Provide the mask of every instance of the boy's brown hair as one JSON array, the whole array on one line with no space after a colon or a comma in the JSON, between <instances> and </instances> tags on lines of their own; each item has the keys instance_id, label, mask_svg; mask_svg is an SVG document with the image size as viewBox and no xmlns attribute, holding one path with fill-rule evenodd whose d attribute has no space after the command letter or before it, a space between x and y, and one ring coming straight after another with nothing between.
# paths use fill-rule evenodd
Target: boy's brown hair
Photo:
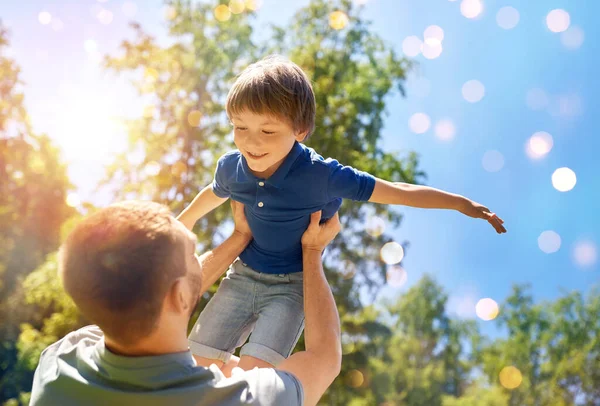
<instances>
[{"instance_id":1,"label":"boy's brown hair","mask_svg":"<svg viewBox=\"0 0 600 406\"><path fill-rule=\"evenodd\" d=\"M229 118L247 109L253 113L270 115L278 119L287 121L296 132L307 132L306 138L314 131L316 107L314 93L309 79L299 66L288 60L276 55L272 55L248 66L237 78L229 92L226 104L226 111Z\"/></svg>"},{"instance_id":2,"label":"boy's brown hair","mask_svg":"<svg viewBox=\"0 0 600 406\"><path fill-rule=\"evenodd\" d=\"M125 202L104 208L82 220L70 234L61 249L59 265L59 270L65 289L85 317L100 327L107 336L124 345L131 345L154 330L162 309L164 299L174 280L186 273L183 250L184 244L174 225L176 221L165 206L150 202Z\"/></svg>"}]
</instances>

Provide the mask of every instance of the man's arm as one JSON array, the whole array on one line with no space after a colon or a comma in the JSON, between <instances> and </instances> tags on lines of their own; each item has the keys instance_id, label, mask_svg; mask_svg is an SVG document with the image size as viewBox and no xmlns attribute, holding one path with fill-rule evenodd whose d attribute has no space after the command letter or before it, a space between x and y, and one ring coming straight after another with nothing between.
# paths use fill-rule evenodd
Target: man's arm
<instances>
[{"instance_id":1,"label":"man's arm","mask_svg":"<svg viewBox=\"0 0 600 406\"><path fill-rule=\"evenodd\" d=\"M277 369L289 372L298 378L303 387L305 404L309 406L315 405L340 372L342 356L340 334L340 322L335 301L323 271L321 254L326 246L340 230L340 224L338 215L319 226L321 212L311 215L311 222L302 239L303 251L304 287L305 334L305 344L306 350L294 354L280 364Z\"/></svg>"},{"instance_id":2,"label":"man's arm","mask_svg":"<svg viewBox=\"0 0 600 406\"><path fill-rule=\"evenodd\" d=\"M202 268L202 286L199 294L202 294L211 287L228 268L232 262L236 259L245 248L251 240L252 236L245 216L242 203L231 201L231 205L235 224L235 229L231 236L220 245L211 251L205 253L199 257L199 261Z\"/></svg>"},{"instance_id":3,"label":"man's arm","mask_svg":"<svg viewBox=\"0 0 600 406\"><path fill-rule=\"evenodd\" d=\"M423 208L452 209L474 218L479 218L487 220L495 229L499 233L503 233L507 231L503 225L504 221L494 214L486 207L463 196L430 187L398 182L390 182L377 178L374 189L369 201L373 203L392 204Z\"/></svg>"},{"instance_id":4,"label":"man's arm","mask_svg":"<svg viewBox=\"0 0 600 406\"><path fill-rule=\"evenodd\" d=\"M191 231L196 221L211 211L225 202L228 199L219 197L213 191L212 183L201 190L198 194L188 206L181 212L177 218L180 221Z\"/></svg>"}]
</instances>

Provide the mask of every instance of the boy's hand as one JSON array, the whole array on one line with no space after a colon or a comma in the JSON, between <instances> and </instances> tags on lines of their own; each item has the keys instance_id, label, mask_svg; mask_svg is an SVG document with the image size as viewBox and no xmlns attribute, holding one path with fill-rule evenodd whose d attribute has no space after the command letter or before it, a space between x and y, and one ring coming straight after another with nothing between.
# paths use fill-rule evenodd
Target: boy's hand
<instances>
[{"instance_id":1,"label":"boy's hand","mask_svg":"<svg viewBox=\"0 0 600 406\"><path fill-rule=\"evenodd\" d=\"M479 218L487 220L495 229L499 234L507 232L503 225L504 221L495 214L490 212L488 208L476 202L466 199L464 203L459 210L459 211L468 216L475 218Z\"/></svg>"},{"instance_id":2,"label":"boy's hand","mask_svg":"<svg viewBox=\"0 0 600 406\"><path fill-rule=\"evenodd\" d=\"M341 229L339 218L337 212L333 217L322 224L320 224L321 215L321 211L319 211L311 214L311 221L301 240L303 249L315 250L321 252L325 249L325 248L335 237Z\"/></svg>"},{"instance_id":3,"label":"boy's hand","mask_svg":"<svg viewBox=\"0 0 600 406\"><path fill-rule=\"evenodd\" d=\"M231 201L231 205L235 226L234 232L242 234L250 239L252 238L252 234L245 215L244 210L244 206L242 203L232 200Z\"/></svg>"}]
</instances>

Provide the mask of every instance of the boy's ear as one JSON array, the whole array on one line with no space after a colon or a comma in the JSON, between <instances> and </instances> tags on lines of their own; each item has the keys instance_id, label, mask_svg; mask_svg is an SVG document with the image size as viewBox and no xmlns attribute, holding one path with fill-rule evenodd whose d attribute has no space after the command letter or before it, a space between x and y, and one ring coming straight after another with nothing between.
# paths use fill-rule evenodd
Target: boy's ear
<instances>
[{"instance_id":1,"label":"boy's ear","mask_svg":"<svg viewBox=\"0 0 600 406\"><path fill-rule=\"evenodd\" d=\"M295 137L298 142L303 142L306 138L308 134L308 131L304 131L302 132L298 132Z\"/></svg>"}]
</instances>

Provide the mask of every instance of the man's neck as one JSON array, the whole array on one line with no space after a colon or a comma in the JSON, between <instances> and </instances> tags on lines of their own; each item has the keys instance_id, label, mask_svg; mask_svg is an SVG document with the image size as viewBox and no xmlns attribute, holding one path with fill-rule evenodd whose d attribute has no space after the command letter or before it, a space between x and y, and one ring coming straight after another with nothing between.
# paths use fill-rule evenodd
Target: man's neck
<instances>
[{"instance_id":1,"label":"man's neck","mask_svg":"<svg viewBox=\"0 0 600 406\"><path fill-rule=\"evenodd\" d=\"M105 336L105 345L108 350L117 355L133 357L150 356L164 355L168 354L188 351L188 342L185 334L175 334L171 331L167 334L156 331L149 336L141 340L134 345L120 345L117 341L113 340L109 337Z\"/></svg>"}]
</instances>

